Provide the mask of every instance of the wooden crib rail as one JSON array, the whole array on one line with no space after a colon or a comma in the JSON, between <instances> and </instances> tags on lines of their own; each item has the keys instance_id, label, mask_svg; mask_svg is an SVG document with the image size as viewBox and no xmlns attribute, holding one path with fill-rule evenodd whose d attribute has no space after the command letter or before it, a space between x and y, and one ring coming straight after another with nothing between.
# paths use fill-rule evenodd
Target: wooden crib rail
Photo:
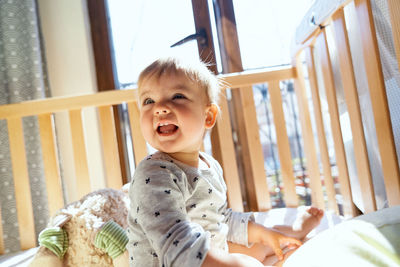
<instances>
[{"instance_id":1,"label":"wooden crib rail","mask_svg":"<svg viewBox=\"0 0 400 267\"><path fill-rule=\"evenodd\" d=\"M21 117L52 113L69 110L76 110L89 107L115 105L127 102L135 102L137 97L137 91L134 89L128 89L126 90L115 90L83 95L55 97L44 99L34 100L0 106L0 119L6 119L14 117Z\"/></svg>"},{"instance_id":2,"label":"wooden crib rail","mask_svg":"<svg viewBox=\"0 0 400 267\"><path fill-rule=\"evenodd\" d=\"M332 6L321 9L331 10L329 14L317 14L314 19L317 23L310 32L301 36L296 36L296 40L293 46L293 63L297 68L298 81L296 85L298 91L305 90L305 86L302 82L306 77L302 70L303 63L301 59L302 52L307 56L305 64L308 70L308 76L313 97L314 113L319 139L321 157L325 162L328 153L326 147L318 93L319 89L316 79L316 61L321 67L324 87L326 92L335 152L342 194L344 200L346 213L354 214L354 207L352 207L352 197L349 179L349 174L340 125L340 121L336 99L336 86L333 77L331 57L327 35L327 27L331 27L339 65L339 72L344 91L344 95L348 111L353 139L356 170L362 192L362 199L366 213L377 209L370 165L369 161L361 116L360 106L349 40L349 33L346 27L346 19L344 15L344 6L354 2L357 23L360 31L361 47L357 48L362 51L369 92L373 110L374 120L386 191L389 206L400 205L400 178L399 165L390 117L382 68L375 28L370 0L338 1L320 1L309 10L321 8L321 3ZM400 66L400 52L399 48L400 32L400 1L388 1L388 8L390 12L391 24L398 65ZM315 153L315 148L312 143L306 146L309 155ZM329 174L327 161L323 165L324 175ZM318 51L319 59L313 57L314 49ZM315 163L310 162L309 167L313 165L317 168L315 159L311 158ZM313 135L305 131L304 135ZM306 32L299 27L301 31Z\"/></svg>"},{"instance_id":3,"label":"wooden crib rail","mask_svg":"<svg viewBox=\"0 0 400 267\"><path fill-rule=\"evenodd\" d=\"M22 117L37 116L39 124L43 157L43 161L50 214L52 214L64 205L63 200L57 149L55 140L54 115L63 112L68 113L72 138L73 154L76 180L79 185L76 189L81 196L91 191L90 180L88 170L88 156L85 148L84 125L82 112L85 108L97 107L102 138L103 152L108 159L104 162L108 187L118 188L122 186L117 148L117 141L115 136L112 106L127 103L134 149L135 158L143 158L147 153L146 144L141 134L138 119L139 115L138 108L135 102L137 95L136 88L126 90L116 90L86 95L59 97L28 101L0 106L0 119L7 121L10 141L11 159L12 159L18 219L20 223L20 241L22 250L36 245L36 237L34 229L33 212L30 193L29 180L26 161L18 159L25 158L25 153L22 125ZM243 88L241 90L249 90L251 84L270 82L273 89L276 93L272 97L277 100L278 105L274 105L274 109L282 119L282 110L280 96L279 80L294 79L295 69L290 67L272 70L245 72L227 75L220 77L232 88ZM284 178L288 193L285 195L287 203L295 207L298 203L294 188L292 167L289 165L284 166ZM277 120L278 128L283 139L278 141L279 151L284 155L289 155L289 146L287 140L285 142L285 125L284 120ZM231 193L230 198L230 205L239 210L243 210L243 203L235 207L233 203L242 203L242 199ZM230 192L240 191L237 185L227 178L227 185ZM260 140L249 140L248 146L261 146ZM258 194L269 194L267 187L257 188ZM219 147L223 153L224 144L222 142ZM221 142L227 141L225 137L221 136ZM265 171L258 175L265 178ZM0 233L0 243L2 243L2 233Z\"/></svg>"},{"instance_id":4,"label":"wooden crib rail","mask_svg":"<svg viewBox=\"0 0 400 267\"><path fill-rule=\"evenodd\" d=\"M131 130L134 136L135 156L144 157L147 153L147 148L136 122L138 117L135 110L136 90L117 90L93 94L67 97L57 97L0 106L0 118L7 121L12 166L15 188L15 194L20 234L21 250L36 246L36 236L34 228L33 213L27 166L26 158L22 122L22 117L37 116L39 127L43 159L43 163L48 199L49 210L51 215L64 205L63 196L55 138L54 115L59 112L68 112L69 116L70 126L74 156L74 161L78 195L82 196L92 191L89 175L82 110L89 107L97 107L100 120L104 154L108 158L104 162L108 187L121 188L122 184L113 116L112 106L127 102L130 107L129 112L134 119ZM1 230L0 243L3 244L3 236ZM2 244L0 248L4 249Z\"/></svg>"},{"instance_id":5,"label":"wooden crib rail","mask_svg":"<svg viewBox=\"0 0 400 267\"><path fill-rule=\"evenodd\" d=\"M259 127L253 98L252 85L263 83L268 83L269 90L271 99L271 103L276 103L282 110L282 102L280 98L280 92L279 81L283 81L291 79L295 77L295 69L288 67L283 68L278 68L261 71L245 71L237 73L225 74L220 76L232 90L232 95L237 94L244 100L240 103L234 102L235 109L242 111L236 113L239 128L237 134L240 139L242 155L246 160L242 164L247 165L244 169L244 177L245 189L248 196L247 201L247 208L251 210L257 210L262 211L271 209L272 205L266 178L262 148L259 135ZM278 120L276 126L278 133L276 135L283 138L278 140L279 157L289 155L282 163L282 167L281 171L285 186L285 202L287 206L294 207L298 205L298 196L296 195L290 156L290 150L286 130L285 120ZM243 210L242 198L240 194L234 195L228 193L230 206L236 210ZM234 192L236 185L241 183L235 181L231 175L226 181L228 188L228 192ZM232 141L221 135L221 142L227 143ZM221 109L223 114L228 112L228 110ZM273 96L272 91L277 92ZM279 111L273 110L274 113ZM291 163L285 165L286 162Z\"/></svg>"}]
</instances>

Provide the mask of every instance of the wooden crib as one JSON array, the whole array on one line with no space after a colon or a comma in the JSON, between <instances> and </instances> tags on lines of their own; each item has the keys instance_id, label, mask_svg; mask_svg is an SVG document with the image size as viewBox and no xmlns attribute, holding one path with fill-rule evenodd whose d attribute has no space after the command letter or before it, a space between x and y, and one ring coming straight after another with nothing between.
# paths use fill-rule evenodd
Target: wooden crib
<instances>
[{"instance_id":1,"label":"wooden crib","mask_svg":"<svg viewBox=\"0 0 400 267\"><path fill-rule=\"evenodd\" d=\"M329 13L316 13L305 18L307 27L303 28L301 37L297 37L293 47L293 66L285 68L220 75L232 90L249 90L252 97L252 85L262 83L268 84L276 132L282 179L284 186L284 199L287 207L297 207L299 203L295 188L292 162L280 91L280 81L294 80L308 171L310 179L311 197L313 205L326 209L337 211L338 207L328 156L324 126L327 122L322 115L318 84L316 76L316 62L322 68L338 171L338 177L345 216L354 216L358 214L353 200L342 136L334 82L326 32L329 25L333 25L335 42L339 56L340 74L345 93L354 144L355 161L362 193L365 213L377 210L359 103L343 9L345 5L353 4L353 1L331 1ZM88 154L85 148L85 126L82 110L89 108L96 108L100 124L104 162L107 187L119 188L123 185L114 123L113 106L124 104L128 109L135 159L140 159L147 155L148 150L139 127L136 89L110 91L86 95L50 98L0 106L0 119L7 121L14 180L21 245L22 250L37 246L37 233L35 233L27 164L23 159L26 153L23 139L22 118L28 116L38 116L49 207L51 215L64 205L54 124L54 115L63 112L68 114L72 139L73 154L78 195L82 196L92 191L88 169ZM368 0L354 0L362 38L362 45L365 67L372 104L377 137L388 203L390 207L400 204L400 172L388 106L382 69L370 3ZM244 136L243 155L247 158L252 175L245 178L245 186L252 209L262 211L272 209L266 179L256 113L253 98L245 99L241 115L245 128L240 130ZM213 131L212 151L223 167L227 183L229 205L236 210L243 210L242 198L238 170L234 166L236 161L227 100L223 97L221 103L222 117ZM400 66L400 1L388 0L391 13L391 21L398 62ZM4 254L3 231L0 223L0 254ZM312 94L312 113L307 97L307 81ZM313 135L312 117L315 121L317 136ZM320 57L314 58L313 50L318 50ZM317 145L321 159L321 169L317 153ZM326 201L324 197L323 187L326 191Z\"/></svg>"}]
</instances>

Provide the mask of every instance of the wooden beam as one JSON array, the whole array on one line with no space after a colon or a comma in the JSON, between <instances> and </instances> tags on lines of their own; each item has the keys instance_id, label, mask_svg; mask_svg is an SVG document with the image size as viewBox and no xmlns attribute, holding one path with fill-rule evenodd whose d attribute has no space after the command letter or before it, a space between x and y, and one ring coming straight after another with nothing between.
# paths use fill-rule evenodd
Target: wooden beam
<instances>
[{"instance_id":1,"label":"wooden beam","mask_svg":"<svg viewBox=\"0 0 400 267\"><path fill-rule=\"evenodd\" d=\"M294 81L294 85L298 104L299 112L299 116L301 124L303 141L304 141L304 146L308 176L310 180L311 198L313 205L320 208L325 209L325 205L323 196L320 172L316 151L309 110L305 84L305 78L304 73L302 67L302 62L299 54L295 59L294 57L297 73L297 77Z\"/></svg>"},{"instance_id":2,"label":"wooden beam","mask_svg":"<svg viewBox=\"0 0 400 267\"><path fill-rule=\"evenodd\" d=\"M58 210L64 206L63 194L62 185L59 167L59 163L57 154L56 149L56 145L54 131L54 126L53 119L51 114L43 114L38 116L39 127L40 131L40 136L43 159L43 163L44 171L46 182L46 188L48 199L48 203L50 216L53 216Z\"/></svg>"},{"instance_id":3,"label":"wooden beam","mask_svg":"<svg viewBox=\"0 0 400 267\"><path fill-rule=\"evenodd\" d=\"M281 174L284 186L284 197L285 203L287 207L297 207L299 203L298 197L296 193L295 182L292 159L290 148L289 139L287 133L285 115L284 117L283 105L280 86L278 81L273 81L268 83L268 90L270 95L270 99L275 127L277 142L278 151L281 169Z\"/></svg>"},{"instance_id":4,"label":"wooden beam","mask_svg":"<svg viewBox=\"0 0 400 267\"><path fill-rule=\"evenodd\" d=\"M148 155L147 146L146 142L142 134L140 124L140 118L139 111L137 103L133 102L129 102L128 105L128 109L130 124L131 134L132 138L133 148L135 160L135 165L137 166L141 160L147 156Z\"/></svg>"},{"instance_id":5,"label":"wooden beam","mask_svg":"<svg viewBox=\"0 0 400 267\"><path fill-rule=\"evenodd\" d=\"M91 186L88 167L86 149L82 116L82 112L79 108L79 110L73 110L69 111L69 115L71 132L74 159L76 186L77 186L78 198L80 198L92 191L91 190Z\"/></svg>"},{"instance_id":6,"label":"wooden beam","mask_svg":"<svg viewBox=\"0 0 400 267\"><path fill-rule=\"evenodd\" d=\"M20 246L22 250L28 249L36 246L36 237L35 232L33 211L30 186L26 157L25 145L23 133L22 120L18 118L7 119L9 141L13 175L14 179L14 184L15 196L17 211L18 225L20 240Z\"/></svg>"},{"instance_id":7,"label":"wooden beam","mask_svg":"<svg viewBox=\"0 0 400 267\"><path fill-rule=\"evenodd\" d=\"M238 90L234 90L232 93L237 127L242 156L242 162L244 169L244 178L247 190L247 198L250 210L255 211L264 211L268 210L272 207L271 205L267 182L266 173L264 167L264 159L259 134L259 128L253 94L252 87L243 87Z\"/></svg>"},{"instance_id":8,"label":"wooden beam","mask_svg":"<svg viewBox=\"0 0 400 267\"><path fill-rule=\"evenodd\" d=\"M119 159L117 139L114 122L113 115L113 106L103 106L98 108L101 128L103 149L103 155L106 173L107 187L116 189L120 189L123 184L121 172L119 165L120 160Z\"/></svg>"},{"instance_id":9,"label":"wooden beam","mask_svg":"<svg viewBox=\"0 0 400 267\"><path fill-rule=\"evenodd\" d=\"M331 169L331 165L329 156L324 124L322 114L320 98L316 73L314 61L314 57L313 53L314 49L313 47L308 47L305 49L306 57L306 61L311 92L314 112L315 122L317 130L318 137L319 149L321 158L323 173L323 177L327 194L328 202L328 209L335 211L336 214L339 214L339 211L336 199L336 196Z\"/></svg>"},{"instance_id":10,"label":"wooden beam","mask_svg":"<svg viewBox=\"0 0 400 267\"><path fill-rule=\"evenodd\" d=\"M344 198L344 209L346 214L352 215L351 199L347 199L348 195L347 192L351 192L350 185L349 175L345 150L342 136L340 120L335 86L333 77L333 73L327 41L325 28L317 38L316 46L318 50L320 58L325 90L328 106L330 118L331 128L334 144L335 155L342 195ZM363 189L364 190L363 199L364 207L367 212L376 210L375 197L373 189L372 180L371 183L367 183Z\"/></svg>"},{"instance_id":11,"label":"wooden beam","mask_svg":"<svg viewBox=\"0 0 400 267\"><path fill-rule=\"evenodd\" d=\"M231 88L250 87L255 84L266 83L272 81L276 81L287 80L295 78L296 73L295 68L291 67L284 67L286 68L272 69L268 69L256 70L237 72L232 72L224 74L218 76Z\"/></svg>"},{"instance_id":12,"label":"wooden beam","mask_svg":"<svg viewBox=\"0 0 400 267\"><path fill-rule=\"evenodd\" d=\"M339 9L333 16L333 28L335 36L335 44L338 52L339 68L345 96L353 137L355 161L358 177L362 190L366 189L373 185L368 156L367 146L365 138L360 105L351 54L350 46L343 8Z\"/></svg>"},{"instance_id":13,"label":"wooden beam","mask_svg":"<svg viewBox=\"0 0 400 267\"><path fill-rule=\"evenodd\" d=\"M376 35L372 12L371 5L369 0L355 0L356 11L360 28L362 43L362 47L368 84L373 111L376 131L384 178L387 198L390 206L400 205L400 174L398 161L390 117L390 113L388 105L382 68Z\"/></svg>"},{"instance_id":14,"label":"wooden beam","mask_svg":"<svg viewBox=\"0 0 400 267\"><path fill-rule=\"evenodd\" d=\"M121 104L121 103L135 101L137 100L137 89L130 89L126 90L115 90L83 95L55 97L36 100L26 101L18 103L4 105L0 105L0 119L14 118L29 116L66 111L74 109L81 109L85 107L90 107Z\"/></svg>"}]
</instances>

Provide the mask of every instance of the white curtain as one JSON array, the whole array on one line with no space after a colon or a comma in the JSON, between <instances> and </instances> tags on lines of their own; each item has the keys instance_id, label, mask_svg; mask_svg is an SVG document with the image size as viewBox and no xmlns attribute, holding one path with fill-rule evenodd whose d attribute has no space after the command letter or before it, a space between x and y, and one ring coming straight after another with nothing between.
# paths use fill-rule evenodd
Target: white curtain
<instances>
[{"instance_id":1,"label":"white curtain","mask_svg":"<svg viewBox=\"0 0 400 267\"><path fill-rule=\"evenodd\" d=\"M45 63L40 35L39 20L36 0L0 0L0 105L50 96L46 80ZM6 253L20 250L19 241L17 213L14 196L14 185L9 152L7 125L6 121L0 121L0 204L2 215L5 251ZM34 214L36 235L46 226L48 215L47 198L44 179L37 119L32 117L23 120L25 146L27 157L27 161Z\"/></svg>"}]
</instances>

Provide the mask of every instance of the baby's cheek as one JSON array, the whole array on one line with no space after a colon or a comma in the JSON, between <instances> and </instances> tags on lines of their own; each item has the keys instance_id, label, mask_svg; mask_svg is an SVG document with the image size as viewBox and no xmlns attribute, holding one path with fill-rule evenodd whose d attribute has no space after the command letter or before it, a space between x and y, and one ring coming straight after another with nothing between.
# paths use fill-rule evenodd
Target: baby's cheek
<instances>
[{"instance_id":1,"label":"baby's cheek","mask_svg":"<svg viewBox=\"0 0 400 267\"><path fill-rule=\"evenodd\" d=\"M152 136L154 135L154 131L152 126L151 123L148 122L144 120L142 120L141 123L141 131L145 140L148 142L151 142Z\"/></svg>"}]
</instances>

